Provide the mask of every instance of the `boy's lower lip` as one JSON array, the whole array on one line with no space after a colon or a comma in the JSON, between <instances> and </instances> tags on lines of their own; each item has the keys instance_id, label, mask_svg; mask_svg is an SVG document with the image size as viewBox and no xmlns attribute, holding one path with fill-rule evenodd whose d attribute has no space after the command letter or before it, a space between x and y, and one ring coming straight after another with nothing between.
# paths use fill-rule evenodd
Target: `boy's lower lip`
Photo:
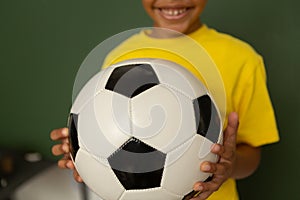
<instances>
[{"instance_id":1,"label":"boy's lower lip","mask_svg":"<svg viewBox=\"0 0 300 200\"><path fill-rule=\"evenodd\" d=\"M168 20L178 20L186 16L189 10L188 8L169 9L167 8L160 8L156 9L162 17Z\"/></svg>"}]
</instances>

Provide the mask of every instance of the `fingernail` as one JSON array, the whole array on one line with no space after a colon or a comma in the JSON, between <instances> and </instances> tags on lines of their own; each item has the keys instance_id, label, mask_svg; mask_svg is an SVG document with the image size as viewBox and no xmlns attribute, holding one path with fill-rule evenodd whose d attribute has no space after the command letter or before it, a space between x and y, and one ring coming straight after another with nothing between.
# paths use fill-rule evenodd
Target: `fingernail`
<instances>
[{"instance_id":1,"label":"fingernail","mask_svg":"<svg viewBox=\"0 0 300 200\"><path fill-rule=\"evenodd\" d=\"M67 162L66 166L68 167L66 168L73 169L73 166L72 161L68 161L70 162Z\"/></svg>"},{"instance_id":2,"label":"fingernail","mask_svg":"<svg viewBox=\"0 0 300 200\"><path fill-rule=\"evenodd\" d=\"M209 171L211 168L209 164L204 164L203 168L201 168L205 171Z\"/></svg>"},{"instance_id":3,"label":"fingernail","mask_svg":"<svg viewBox=\"0 0 300 200\"><path fill-rule=\"evenodd\" d=\"M68 136L68 130L69 129L65 128L63 129L62 130L62 135L64 136Z\"/></svg>"},{"instance_id":4,"label":"fingernail","mask_svg":"<svg viewBox=\"0 0 300 200\"><path fill-rule=\"evenodd\" d=\"M203 185L202 187L201 185L197 187L197 189L198 191L202 191L203 189Z\"/></svg>"},{"instance_id":5,"label":"fingernail","mask_svg":"<svg viewBox=\"0 0 300 200\"><path fill-rule=\"evenodd\" d=\"M84 180L80 177L76 177L77 182L82 183L83 181Z\"/></svg>"},{"instance_id":6,"label":"fingernail","mask_svg":"<svg viewBox=\"0 0 300 200\"><path fill-rule=\"evenodd\" d=\"M213 146L213 151L216 152L220 151L220 146L216 144Z\"/></svg>"},{"instance_id":7,"label":"fingernail","mask_svg":"<svg viewBox=\"0 0 300 200\"><path fill-rule=\"evenodd\" d=\"M63 151L65 152L69 152L69 146L67 144L63 144L62 147Z\"/></svg>"}]
</instances>

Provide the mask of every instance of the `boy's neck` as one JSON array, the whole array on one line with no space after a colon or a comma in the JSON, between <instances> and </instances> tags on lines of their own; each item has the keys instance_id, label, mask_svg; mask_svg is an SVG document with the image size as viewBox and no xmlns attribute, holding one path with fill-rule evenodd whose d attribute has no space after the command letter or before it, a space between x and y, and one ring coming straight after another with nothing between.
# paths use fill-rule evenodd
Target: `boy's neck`
<instances>
[{"instance_id":1,"label":"boy's neck","mask_svg":"<svg viewBox=\"0 0 300 200\"><path fill-rule=\"evenodd\" d=\"M149 37L165 39L168 38L172 38L179 37L183 35L187 35L192 33L196 31L204 25L202 24L200 20L199 23L194 25L195 26L190 27L187 31L181 32L179 32L176 30L169 29L161 27L155 27L152 30L152 31L146 33Z\"/></svg>"}]
</instances>

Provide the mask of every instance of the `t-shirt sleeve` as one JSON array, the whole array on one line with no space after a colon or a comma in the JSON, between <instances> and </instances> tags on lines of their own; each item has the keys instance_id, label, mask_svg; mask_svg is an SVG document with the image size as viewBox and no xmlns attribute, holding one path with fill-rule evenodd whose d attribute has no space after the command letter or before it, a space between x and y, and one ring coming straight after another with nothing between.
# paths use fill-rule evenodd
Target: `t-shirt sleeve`
<instances>
[{"instance_id":1,"label":"t-shirt sleeve","mask_svg":"<svg viewBox=\"0 0 300 200\"><path fill-rule=\"evenodd\" d=\"M238 131L237 140L238 143L245 143L249 144L253 146L259 146L271 143L277 142L279 138L274 111L272 105L267 87L266 80L266 76L264 64L262 59L260 56L256 56L256 58L250 61L246 62L243 68L243 72L241 74L239 83L236 89L238 94L235 100L237 102L236 106L239 116L240 123Z\"/></svg>"}]
</instances>

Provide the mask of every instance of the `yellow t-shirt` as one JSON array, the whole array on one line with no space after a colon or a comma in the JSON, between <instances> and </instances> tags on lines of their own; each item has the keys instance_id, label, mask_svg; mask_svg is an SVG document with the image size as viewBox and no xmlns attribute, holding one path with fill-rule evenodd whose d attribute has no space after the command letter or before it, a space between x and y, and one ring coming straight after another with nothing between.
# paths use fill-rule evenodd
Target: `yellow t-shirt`
<instances>
[{"instance_id":1,"label":"yellow t-shirt","mask_svg":"<svg viewBox=\"0 0 300 200\"><path fill-rule=\"evenodd\" d=\"M217 81L219 75L222 80L224 85L226 101L225 102L226 106L225 113L227 118L229 113L234 111L238 113L239 117L239 127L237 137L237 143L246 143L255 147L271 143L277 142L279 139L274 113L266 85L266 75L262 57L257 54L249 45L231 36L216 31L204 25L188 36L201 45L215 64L217 68L218 74L213 75ZM164 43L169 45L181 47L180 38L160 39L151 38L143 31L129 38L111 52L107 57L104 63L104 67L123 60L135 58L161 58L173 61L185 67L201 80L206 79L205 75L208 75L212 73L202 73L198 68L193 66L188 57L200 49L185 48L184 57L173 52L173 48L170 52L164 48L158 49L159 45ZM209 200L238 200L238 194L236 188L235 180L229 179L222 185L220 189L209 197ZM208 88L218 93L219 84L215 87L208 80ZM152 46L156 48L147 48Z\"/></svg>"}]
</instances>

